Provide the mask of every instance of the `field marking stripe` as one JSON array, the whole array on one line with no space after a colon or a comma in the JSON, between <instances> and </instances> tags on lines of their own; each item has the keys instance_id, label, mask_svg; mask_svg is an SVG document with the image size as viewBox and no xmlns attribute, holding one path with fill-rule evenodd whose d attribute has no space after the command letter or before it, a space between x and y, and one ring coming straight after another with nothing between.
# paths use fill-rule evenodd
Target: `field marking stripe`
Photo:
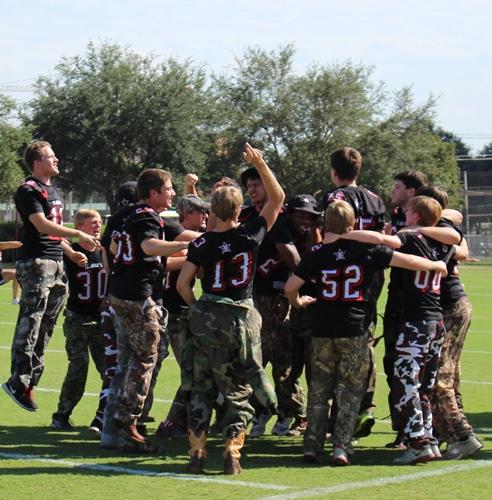
<instances>
[{"instance_id":1,"label":"field marking stripe","mask_svg":"<svg viewBox=\"0 0 492 500\"><path fill-rule=\"evenodd\" d=\"M77 469L81 469L92 470L98 472L108 472L151 477L161 477L181 480L220 484L232 486L242 486L252 488L283 491L291 488L289 486L273 484L211 478L207 477L193 475L164 472L158 472L141 469L130 469L124 467L100 464L81 463L62 459L49 458L37 455L32 455L0 452L0 458L11 460L33 461L56 464Z\"/></svg>"},{"instance_id":2,"label":"field marking stripe","mask_svg":"<svg viewBox=\"0 0 492 500\"><path fill-rule=\"evenodd\" d=\"M370 487L386 486L386 485L406 482L455 473L464 472L480 468L492 466L492 460L478 460L471 463L454 465L436 470L415 473L406 475L382 477L363 481L344 483L326 487L321 487L283 494L265 497L261 497L261 500L291 500L319 495L323 495Z\"/></svg>"},{"instance_id":3,"label":"field marking stripe","mask_svg":"<svg viewBox=\"0 0 492 500\"><path fill-rule=\"evenodd\" d=\"M59 389L38 387L37 387L36 386L36 391L39 392L54 393L58 393L58 394L62 391ZM154 398L155 403L156 402L163 403L169 403L169 404L173 402L173 400ZM94 397L99 397L99 393L84 392L83 396Z\"/></svg>"}]
</instances>

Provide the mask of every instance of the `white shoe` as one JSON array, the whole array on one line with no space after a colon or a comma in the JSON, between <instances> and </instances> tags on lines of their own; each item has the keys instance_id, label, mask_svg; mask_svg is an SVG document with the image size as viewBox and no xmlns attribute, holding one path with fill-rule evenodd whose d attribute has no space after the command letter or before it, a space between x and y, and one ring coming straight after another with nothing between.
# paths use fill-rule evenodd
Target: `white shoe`
<instances>
[{"instance_id":1,"label":"white shoe","mask_svg":"<svg viewBox=\"0 0 492 500\"><path fill-rule=\"evenodd\" d=\"M293 418L285 418L281 420L279 418L272 429L272 434L278 436L286 436L288 433L293 420Z\"/></svg>"},{"instance_id":2,"label":"white shoe","mask_svg":"<svg viewBox=\"0 0 492 500\"><path fill-rule=\"evenodd\" d=\"M420 449L417 449L410 447L399 457L392 462L397 465L413 465L419 463L425 463L429 461L434 459L434 455L429 444Z\"/></svg>"},{"instance_id":3,"label":"white shoe","mask_svg":"<svg viewBox=\"0 0 492 500\"><path fill-rule=\"evenodd\" d=\"M13 298L11 302L13 306L14 305L19 305L20 301L21 300L17 298Z\"/></svg>"},{"instance_id":4,"label":"white shoe","mask_svg":"<svg viewBox=\"0 0 492 500\"><path fill-rule=\"evenodd\" d=\"M272 415L269 413L264 413L258 416L253 418L253 424L250 432L248 437L254 438L259 437L264 435L266 430L266 425L270 419Z\"/></svg>"},{"instance_id":5,"label":"white shoe","mask_svg":"<svg viewBox=\"0 0 492 500\"><path fill-rule=\"evenodd\" d=\"M483 444L471 433L466 440L461 441L457 441L449 444L442 458L445 460L461 459L466 457L474 453L482 448Z\"/></svg>"},{"instance_id":6,"label":"white shoe","mask_svg":"<svg viewBox=\"0 0 492 500\"><path fill-rule=\"evenodd\" d=\"M437 444L431 444L430 447L433 455L433 459L431 460L440 460L442 457L441 453Z\"/></svg>"}]
</instances>

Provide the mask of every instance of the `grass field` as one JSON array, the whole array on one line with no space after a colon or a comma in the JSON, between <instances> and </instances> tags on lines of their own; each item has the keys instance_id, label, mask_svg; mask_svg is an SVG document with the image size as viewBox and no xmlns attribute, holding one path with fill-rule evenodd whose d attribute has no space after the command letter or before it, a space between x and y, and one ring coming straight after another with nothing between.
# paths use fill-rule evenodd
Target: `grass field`
<instances>
[{"instance_id":1,"label":"grass field","mask_svg":"<svg viewBox=\"0 0 492 500\"><path fill-rule=\"evenodd\" d=\"M268 435L260 439L247 441L242 463L246 471L238 477L222 476L222 440L211 438L208 445L207 475L199 477L185 475L187 443L183 440L160 441L165 450L163 456L145 457L101 450L86 429L94 414L100 382L92 365L85 395L72 416L77 432L63 433L50 431L51 414L56 408L59 392L66 368L64 340L60 326L56 328L46 359L46 369L37 392L39 411L35 413L26 412L12 402L2 390L0 396L0 499L89 498L93 499L188 498L240 499L245 498L351 498L492 498L492 266L486 265L463 266L462 276L474 308L472 325L464 349L462 367L462 389L466 412L484 443L484 448L471 459L453 462L436 462L421 466L396 467L390 464L397 453L383 446L393 437L387 418L385 377L378 378L376 425L371 436L360 441L351 467L333 468L328 465L329 446L323 463L319 466L306 466L301 458L301 438L280 438ZM11 288L7 285L0 288L0 382L7 380L10 363L10 345L18 307L10 304ZM167 359L164 364L156 391L157 398L152 413L158 421L164 417L178 384L178 369L174 359ZM150 424L149 428L151 435L157 424ZM377 348L380 359L383 345Z\"/></svg>"}]
</instances>

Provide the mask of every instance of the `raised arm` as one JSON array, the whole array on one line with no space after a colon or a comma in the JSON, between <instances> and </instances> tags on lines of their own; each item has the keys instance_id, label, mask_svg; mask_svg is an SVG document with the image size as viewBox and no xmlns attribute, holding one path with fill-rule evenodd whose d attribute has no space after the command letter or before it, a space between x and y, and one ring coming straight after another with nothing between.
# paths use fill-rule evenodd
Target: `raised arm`
<instances>
[{"instance_id":1,"label":"raised arm","mask_svg":"<svg viewBox=\"0 0 492 500\"><path fill-rule=\"evenodd\" d=\"M261 151L250 146L247 142L243 156L246 161L254 166L257 170L263 183L268 199L260 214L266 221L268 230L272 227L282 207L285 198L285 194L277 180L264 160Z\"/></svg>"},{"instance_id":2,"label":"raised arm","mask_svg":"<svg viewBox=\"0 0 492 500\"><path fill-rule=\"evenodd\" d=\"M196 189L196 185L198 181L198 177L197 175L192 173L188 173L185 177L185 180L183 192L184 195L192 194L198 196L198 193Z\"/></svg>"}]
</instances>

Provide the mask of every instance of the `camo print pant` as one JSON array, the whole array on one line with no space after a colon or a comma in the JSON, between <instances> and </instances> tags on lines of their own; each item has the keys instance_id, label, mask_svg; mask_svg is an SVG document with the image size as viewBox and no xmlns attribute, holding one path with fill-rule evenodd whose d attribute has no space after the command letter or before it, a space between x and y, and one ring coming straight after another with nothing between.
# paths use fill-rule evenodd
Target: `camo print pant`
<instances>
[{"instance_id":1,"label":"camo print pant","mask_svg":"<svg viewBox=\"0 0 492 500\"><path fill-rule=\"evenodd\" d=\"M158 356L161 327L159 323L159 310L153 299L149 297L144 301L132 301L119 299L110 295L108 300L115 311L118 351L118 365L116 374L111 383L110 395L105 414L105 428L108 413L113 412L113 418L128 423L134 423L142 412ZM113 407L109 408L111 400L111 393L116 393Z\"/></svg>"},{"instance_id":2,"label":"camo print pant","mask_svg":"<svg viewBox=\"0 0 492 500\"><path fill-rule=\"evenodd\" d=\"M466 417L461 402L461 397L457 392L460 381L460 356L471 321L472 307L467 297L462 297L449 308L444 310L444 322L446 330L446 334L440 357L436 383L431 395L434 429L441 440L453 442L468 436L473 430Z\"/></svg>"},{"instance_id":3,"label":"camo print pant","mask_svg":"<svg viewBox=\"0 0 492 500\"><path fill-rule=\"evenodd\" d=\"M182 354L186 338L187 310L180 314L172 313L169 314L168 328L167 331L172 349L179 366L182 367ZM183 389L181 384L176 393L166 419L171 421L178 426L184 428L188 427L187 408L189 404L190 392ZM192 363L188 370L192 369Z\"/></svg>"},{"instance_id":4,"label":"camo print pant","mask_svg":"<svg viewBox=\"0 0 492 500\"><path fill-rule=\"evenodd\" d=\"M443 321L417 321L402 323L396 343L396 359L394 369L394 375L391 393L394 411L395 423L397 430L405 435L412 442L427 442L432 439L432 414L430 406L429 397L434 386L437 373L439 357L445 334Z\"/></svg>"},{"instance_id":5,"label":"camo print pant","mask_svg":"<svg viewBox=\"0 0 492 500\"><path fill-rule=\"evenodd\" d=\"M232 438L245 429L253 417L254 410L249 401L254 388L263 405L268 408L277 404L273 388L269 382L262 366L260 335L261 317L253 307L244 307L200 300L190 308L189 330L192 336L192 348L193 370L191 393L190 427L197 435L203 431L208 431L212 411L218 392L223 393L225 404L225 413L222 421L224 425L223 432L225 438Z\"/></svg>"},{"instance_id":6,"label":"camo print pant","mask_svg":"<svg viewBox=\"0 0 492 500\"><path fill-rule=\"evenodd\" d=\"M52 335L58 316L63 307L67 293L67 279L65 274L63 261L36 258L18 261L16 267L16 275L22 289L19 312L12 345L11 377L8 382L16 389L22 391L37 385L44 369L44 353Z\"/></svg>"},{"instance_id":7,"label":"camo print pant","mask_svg":"<svg viewBox=\"0 0 492 500\"><path fill-rule=\"evenodd\" d=\"M57 418L68 418L83 395L87 379L89 364L89 352L98 371L102 375L104 371L104 342L98 318L85 316L78 314L69 310L65 310L65 320L63 326L64 334L66 339L65 346L69 361L68 368L61 390L57 411L53 416Z\"/></svg>"},{"instance_id":8,"label":"camo print pant","mask_svg":"<svg viewBox=\"0 0 492 500\"><path fill-rule=\"evenodd\" d=\"M338 402L338 412L333 431L333 444L349 447L356 422L360 403L365 390L365 382L369 366L369 355L367 337L364 335L350 338L312 338L312 356L311 360L312 376L308 394L307 419L307 429L304 435L303 451L321 452L325 443L328 422L329 400L335 398Z\"/></svg>"},{"instance_id":9,"label":"camo print pant","mask_svg":"<svg viewBox=\"0 0 492 500\"><path fill-rule=\"evenodd\" d=\"M292 340L289 322L289 314L290 310L288 301L281 293L273 294L261 294L253 293L254 303L262 318L261 343L263 366L265 366L270 362L272 366L272 374L279 403L279 409L280 417L302 417L305 413L305 396L299 383L291 377L292 367ZM261 413L264 409L255 404L257 413Z\"/></svg>"}]
</instances>

